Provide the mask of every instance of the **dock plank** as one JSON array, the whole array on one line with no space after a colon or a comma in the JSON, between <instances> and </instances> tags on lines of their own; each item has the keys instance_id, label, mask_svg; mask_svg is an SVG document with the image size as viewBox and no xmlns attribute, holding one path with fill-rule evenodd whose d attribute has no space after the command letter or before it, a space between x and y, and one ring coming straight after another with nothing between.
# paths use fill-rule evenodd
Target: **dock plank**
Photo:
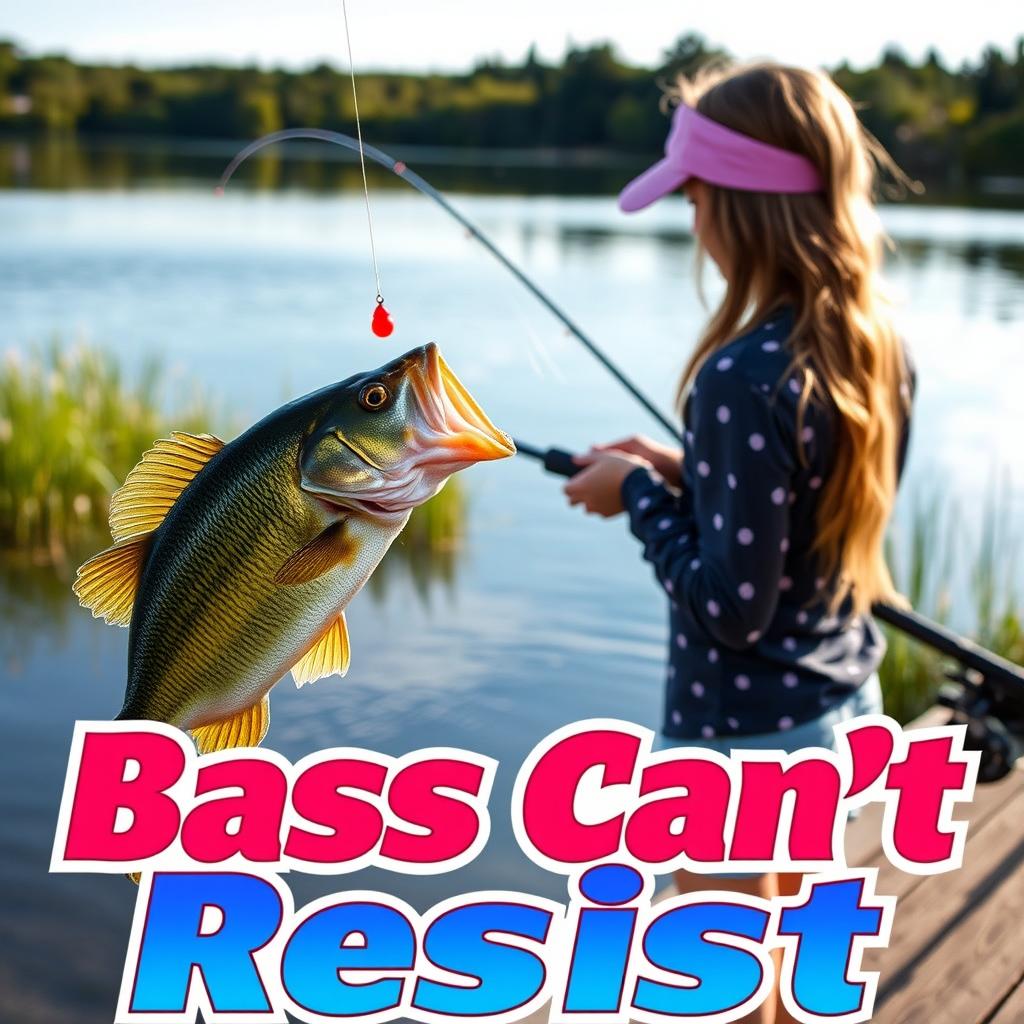
<instances>
[{"instance_id":1,"label":"dock plank","mask_svg":"<svg viewBox=\"0 0 1024 1024\"><path fill-rule=\"evenodd\" d=\"M999 782L977 786L972 802L957 804L953 819L968 822L968 836L963 866L958 873L974 871L974 862L978 855L975 841L993 819L1003 814L1007 806L1015 803L1019 807L1019 800L1024 791L1024 771L1015 771ZM919 886L933 880L933 876L913 875L902 871L893 865L880 849L871 862L879 867L877 890L904 900ZM950 878L949 873L938 878Z\"/></svg>"},{"instance_id":2,"label":"dock plank","mask_svg":"<svg viewBox=\"0 0 1024 1024\"><path fill-rule=\"evenodd\" d=\"M881 1024L983 1024L1014 989L1021 976L1024 945L1024 839L1020 825L1024 817L1024 786L969 838L964 867L957 872L927 878L897 905L892 938L889 949L873 951L864 959L866 968L881 971L878 1007L874 1019Z\"/></svg>"},{"instance_id":3,"label":"dock plank","mask_svg":"<svg viewBox=\"0 0 1024 1024\"><path fill-rule=\"evenodd\" d=\"M1020 1024L1024 1019L1024 977L1021 977L1016 987L992 1017L986 1020L985 1024Z\"/></svg>"}]
</instances>

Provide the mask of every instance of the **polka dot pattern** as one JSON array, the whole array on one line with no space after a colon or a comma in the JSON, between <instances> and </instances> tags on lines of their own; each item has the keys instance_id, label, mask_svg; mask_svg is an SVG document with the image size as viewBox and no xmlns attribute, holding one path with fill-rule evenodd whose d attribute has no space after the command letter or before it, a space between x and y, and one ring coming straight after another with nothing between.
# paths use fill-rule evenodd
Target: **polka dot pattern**
<instances>
[{"instance_id":1,"label":"polka dot pattern","mask_svg":"<svg viewBox=\"0 0 1024 1024\"><path fill-rule=\"evenodd\" d=\"M816 577L813 550L815 513L828 479L833 424L812 398L798 418L804 379L802 370L793 368L786 340L793 321L792 310L781 310L771 321L728 344L701 368L685 404L683 431L683 488L680 496L646 470L630 473L622 492L632 528L665 591L672 622L664 728L673 736L692 739L787 731L820 714L872 673L882 654L876 627L826 614L831 581Z\"/></svg>"}]
</instances>

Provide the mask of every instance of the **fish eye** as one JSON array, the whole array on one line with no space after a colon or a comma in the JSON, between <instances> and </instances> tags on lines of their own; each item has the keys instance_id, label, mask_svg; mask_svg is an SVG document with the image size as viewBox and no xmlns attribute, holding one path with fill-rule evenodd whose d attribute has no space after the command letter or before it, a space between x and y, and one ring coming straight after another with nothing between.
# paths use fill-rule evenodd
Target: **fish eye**
<instances>
[{"instance_id":1,"label":"fish eye","mask_svg":"<svg viewBox=\"0 0 1024 1024\"><path fill-rule=\"evenodd\" d=\"M378 382L365 386L361 391L359 395L359 401L362 407L369 411L376 411L383 407L389 400L390 394L386 386Z\"/></svg>"}]
</instances>

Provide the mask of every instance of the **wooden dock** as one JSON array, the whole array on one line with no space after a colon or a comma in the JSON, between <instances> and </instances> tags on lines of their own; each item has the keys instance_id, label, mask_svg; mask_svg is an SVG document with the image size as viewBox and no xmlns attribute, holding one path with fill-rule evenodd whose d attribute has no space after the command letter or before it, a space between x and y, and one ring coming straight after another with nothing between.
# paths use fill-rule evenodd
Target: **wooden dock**
<instances>
[{"instance_id":1,"label":"wooden dock","mask_svg":"<svg viewBox=\"0 0 1024 1024\"><path fill-rule=\"evenodd\" d=\"M877 891L898 897L889 947L867 952L863 966L881 973L873 1022L880 1024L1024 1024L1024 769L1024 762L1005 779L991 785L978 784L971 804L957 804L956 819L970 821L963 866L955 872L923 877L903 873L888 862L879 843L881 808L872 804L848 830L847 858L850 865L876 865L879 869Z\"/></svg>"}]
</instances>

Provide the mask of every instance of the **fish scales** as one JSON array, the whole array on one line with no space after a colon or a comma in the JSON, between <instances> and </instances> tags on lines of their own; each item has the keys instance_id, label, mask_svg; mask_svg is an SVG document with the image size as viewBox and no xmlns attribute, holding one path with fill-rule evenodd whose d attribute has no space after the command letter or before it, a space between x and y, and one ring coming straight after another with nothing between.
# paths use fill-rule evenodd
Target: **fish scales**
<instances>
[{"instance_id":1,"label":"fish scales","mask_svg":"<svg viewBox=\"0 0 1024 1024\"><path fill-rule=\"evenodd\" d=\"M116 544L81 567L74 587L82 603L110 622L130 626L128 676L120 719L158 719L192 731L201 751L260 741L269 723L266 694L291 667L299 684L347 670L350 649L343 613L403 528L412 509L436 493L453 472L479 461L508 457L515 450L509 438L493 425L430 344L373 371L356 375L278 409L227 445L208 435L174 434L146 454L111 503L111 528Z\"/></svg>"},{"instance_id":2,"label":"fish scales","mask_svg":"<svg viewBox=\"0 0 1024 1024\"><path fill-rule=\"evenodd\" d=\"M153 616L147 620L160 628L140 628L138 655L130 671L129 688L139 693L138 712L145 714L150 692L171 692L181 717L198 709L193 695L205 693L218 710L238 710L252 694L244 683L253 666L253 652L266 651L277 631L293 632L310 597L273 584L274 576L287 557L314 537L326 523L326 515L318 516L295 485L300 434L293 432L274 443L264 435L274 430L257 432L233 453L224 473L201 474L182 497L181 507L172 511L158 533L138 599L152 604ZM235 692L237 700L224 702L227 694ZM283 649L281 660L297 652ZM312 638L296 637L297 645ZM235 493L228 503L224 491Z\"/></svg>"}]
</instances>

